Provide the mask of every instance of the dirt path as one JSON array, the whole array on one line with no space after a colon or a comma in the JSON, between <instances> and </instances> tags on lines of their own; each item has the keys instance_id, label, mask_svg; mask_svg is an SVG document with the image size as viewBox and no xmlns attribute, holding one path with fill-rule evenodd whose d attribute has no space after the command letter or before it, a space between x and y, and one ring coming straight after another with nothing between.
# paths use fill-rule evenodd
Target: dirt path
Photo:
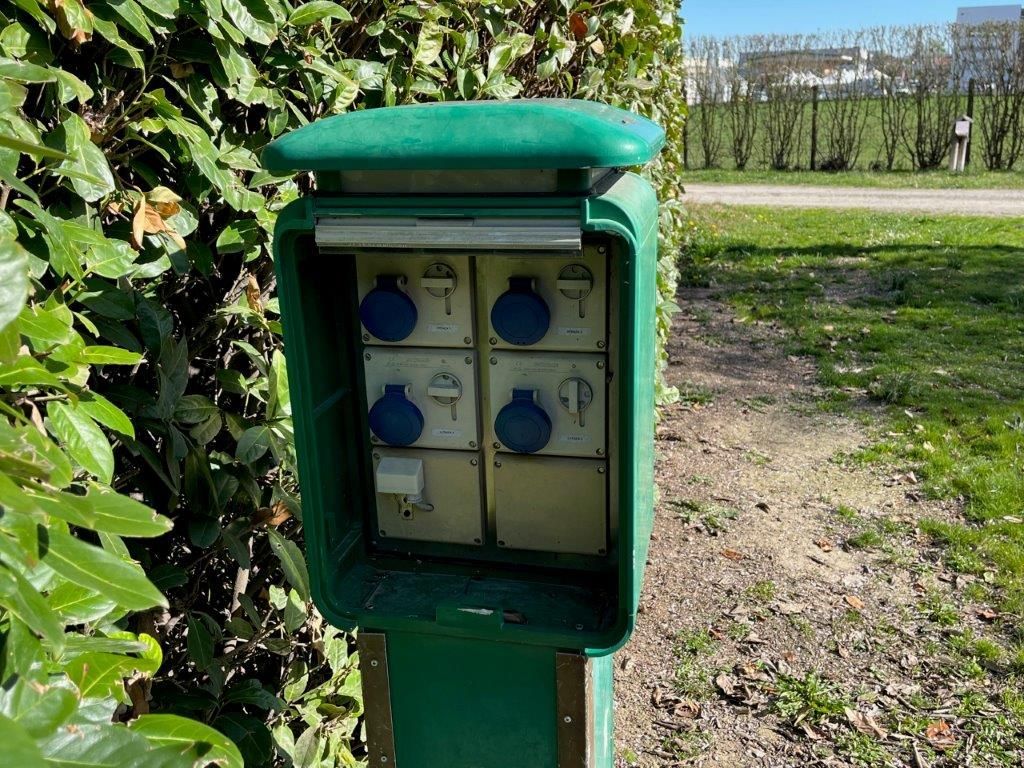
<instances>
[{"instance_id":1,"label":"dirt path","mask_svg":"<svg viewBox=\"0 0 1024 768\"><path fill-rule=\"evenodd\" d=\"M952 588L930 552L920 547L914 522L924 516L948 517L957 511L920 500L913 475L889 476L844 457L869 444L869 432L856 420L823 412L811 363L781 353L781 339L771 327L737 323L729 309L700 290L683 290L671 354L670 380L683 391L684 402L669 409L658 431L660 456L657 472L661 494L637 630L630 644L616 656L616 737L619 766L710 765L718 768L873 765L850 758L856 749L872 749L872 712L892 714L920 694L940 707L947 675L924 658L923 643L936 642L942 631L920 606L926 601L942 601ZM779 707L814 699L814 682L819 677L869 718L855 730L842 710L815 726L814 710L806 718L782 713ZM885 737L893 760L877 765L941 766L941 760L915 762L916 737ZM927 723L941 717L941 711L913 711ZM822 706L836 706L825 694ZM791 702L785 691L799 689Z\"/></svg>"},{"instance_id":2,"label":"dirt path","mask_svg":"<svg viewBox=\"0 0 1024 768\"><path fill-rule=\"evenodd\" d=\"M985 190L954 190L886 189L831 186L779 185L755 184L687 184L685 186L687 202L703 204L751 205L776 207L855 209L868 209L892 212L898 211L1002 217L1024 216L1024 190L1003 189Z\"/></svg>"}]
</instances>

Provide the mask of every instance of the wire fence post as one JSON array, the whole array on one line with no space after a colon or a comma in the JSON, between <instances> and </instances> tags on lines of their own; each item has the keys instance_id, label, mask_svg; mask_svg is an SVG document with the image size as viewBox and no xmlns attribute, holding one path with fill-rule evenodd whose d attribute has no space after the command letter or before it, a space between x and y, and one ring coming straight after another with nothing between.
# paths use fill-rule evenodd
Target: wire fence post
<instances>
[{"instance_id":1,"label":"wire fence post","mask_svg":"<svg viewBox=\"0 0 1024 768\"><path fill-rule=\"evenodd\" d=\"M973 121L974 115L974 103L976 82L975 78L971 77L968 82L967 102L966 111L966 116ZM964 167L965 171L970 165L971 153L971 140L974 136L970 136L965 151ZM973 133L973 123L970 131Z\"/></svg>"},{"instance_id":2,"label":"wire fence post","mask_svg":"<svg viewBox=\"0 0 1024 768\"><path fill-rule=\"evenodd\" d=\"M819 85L813 85L811 91L811 102L812 112L811 119L810 170L813 171L817 170L818 119Z\"/></svg>"}]
</instances>

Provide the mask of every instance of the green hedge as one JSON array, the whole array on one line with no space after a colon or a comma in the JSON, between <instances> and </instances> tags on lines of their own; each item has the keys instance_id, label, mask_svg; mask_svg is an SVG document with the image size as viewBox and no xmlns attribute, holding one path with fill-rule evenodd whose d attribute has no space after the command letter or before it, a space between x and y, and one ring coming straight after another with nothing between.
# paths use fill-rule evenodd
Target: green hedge
<instances>
[{"instance_id":1,"label":"green hedge","mask_svg":"<svg viewBox=\"0 0 1024 768\"><path fill-rule=\"evenodd\" d=\"M0 4L0 455L0 733L5 761L20 768L48 764L47 755L97 766L353 765L358 763L359 672L347 637L325 625L309 603L288 396L269 243L276 210L312 186L309 177L281 178L260 170L257 153L274 136L331 113L414 101L571 95L610 102L651 115L668 129L670 146L648 171L663 200L660 335L667 334L681 224L677 179L681 164L681 66L677 2L348 2L269 0L11 0Z\"/></svg>"}]
</instances>

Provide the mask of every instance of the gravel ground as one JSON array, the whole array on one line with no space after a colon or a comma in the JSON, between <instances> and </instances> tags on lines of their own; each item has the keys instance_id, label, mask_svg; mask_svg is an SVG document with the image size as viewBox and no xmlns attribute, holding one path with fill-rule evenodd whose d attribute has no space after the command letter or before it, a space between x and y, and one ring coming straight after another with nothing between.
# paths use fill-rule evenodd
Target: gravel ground
<instances>
[{"instance_id":1,"label":"gravel ground","mask_svg":"<svg viewBox=\"0 0 1024 768\"><path fill-rule=\"evenodd\" d=\"M736 184L687 184L685 200L693 203L782 207L843 209L867 209L892 212L900 211L939 214L1001 217L1024 217L1024 190L948 190L888 189L824 186Z\"/></svg>"},{"instance_id":2,"label":"gravel ground","mask_svg":"<svg viewBox=\"0 0 1024 768\"><path fill-rule=\"evenodd\" d=\"M683 289L671 347L670 381L682 390L685 401L668 409L658 431L658 484L661 492L636 631L630 643L616 655L616 751L618 768L677 766L712 768L779 768L880 765L903 768L996 765L983 757L945 755L932 744L955 698L947 667L931 658L944 630L922 616L920 606L926 595L956 604L963 626L979 626L978 608L954 594L964 586L934 562L934 554L918 538L915 522L924 516L948 520L960 515L956 504L924 501L915 476L841 459L872 441L861 420L822 412L812 363L783 354L780 333L768 325L741 323L706 290ZM851 697L846 715L818 726L781 717L775 705L780 685L813 672ZM877 728L874 717L905 711L933 725L932 738L913 728L895 736ZM895 531L881 552L849 544L854 533L884 522ZM886 750L877 763L857 758L856 748ZM908 701L922 695L939 704L918 712Z\"/></svg>"}]
</instances>

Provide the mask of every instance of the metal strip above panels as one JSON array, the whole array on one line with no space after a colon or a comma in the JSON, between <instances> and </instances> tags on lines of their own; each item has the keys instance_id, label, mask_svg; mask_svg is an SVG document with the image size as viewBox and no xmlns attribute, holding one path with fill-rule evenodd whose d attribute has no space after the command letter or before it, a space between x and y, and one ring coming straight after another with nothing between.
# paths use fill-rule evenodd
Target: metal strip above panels
<instances>
[{"instance_id":1,"label":"metal strip above panels","mask_svg":"<svg viewBox=\"0 0 1024 768\"><path fill-rule=\"evenodd\" d=\"M322 217L317 220L315 235L318 247L327 252L354 248L474 250L482 249L579 251L582 235L578 222L572 219L425 218L371 217Z\"/></svg>"}]
</instances>

